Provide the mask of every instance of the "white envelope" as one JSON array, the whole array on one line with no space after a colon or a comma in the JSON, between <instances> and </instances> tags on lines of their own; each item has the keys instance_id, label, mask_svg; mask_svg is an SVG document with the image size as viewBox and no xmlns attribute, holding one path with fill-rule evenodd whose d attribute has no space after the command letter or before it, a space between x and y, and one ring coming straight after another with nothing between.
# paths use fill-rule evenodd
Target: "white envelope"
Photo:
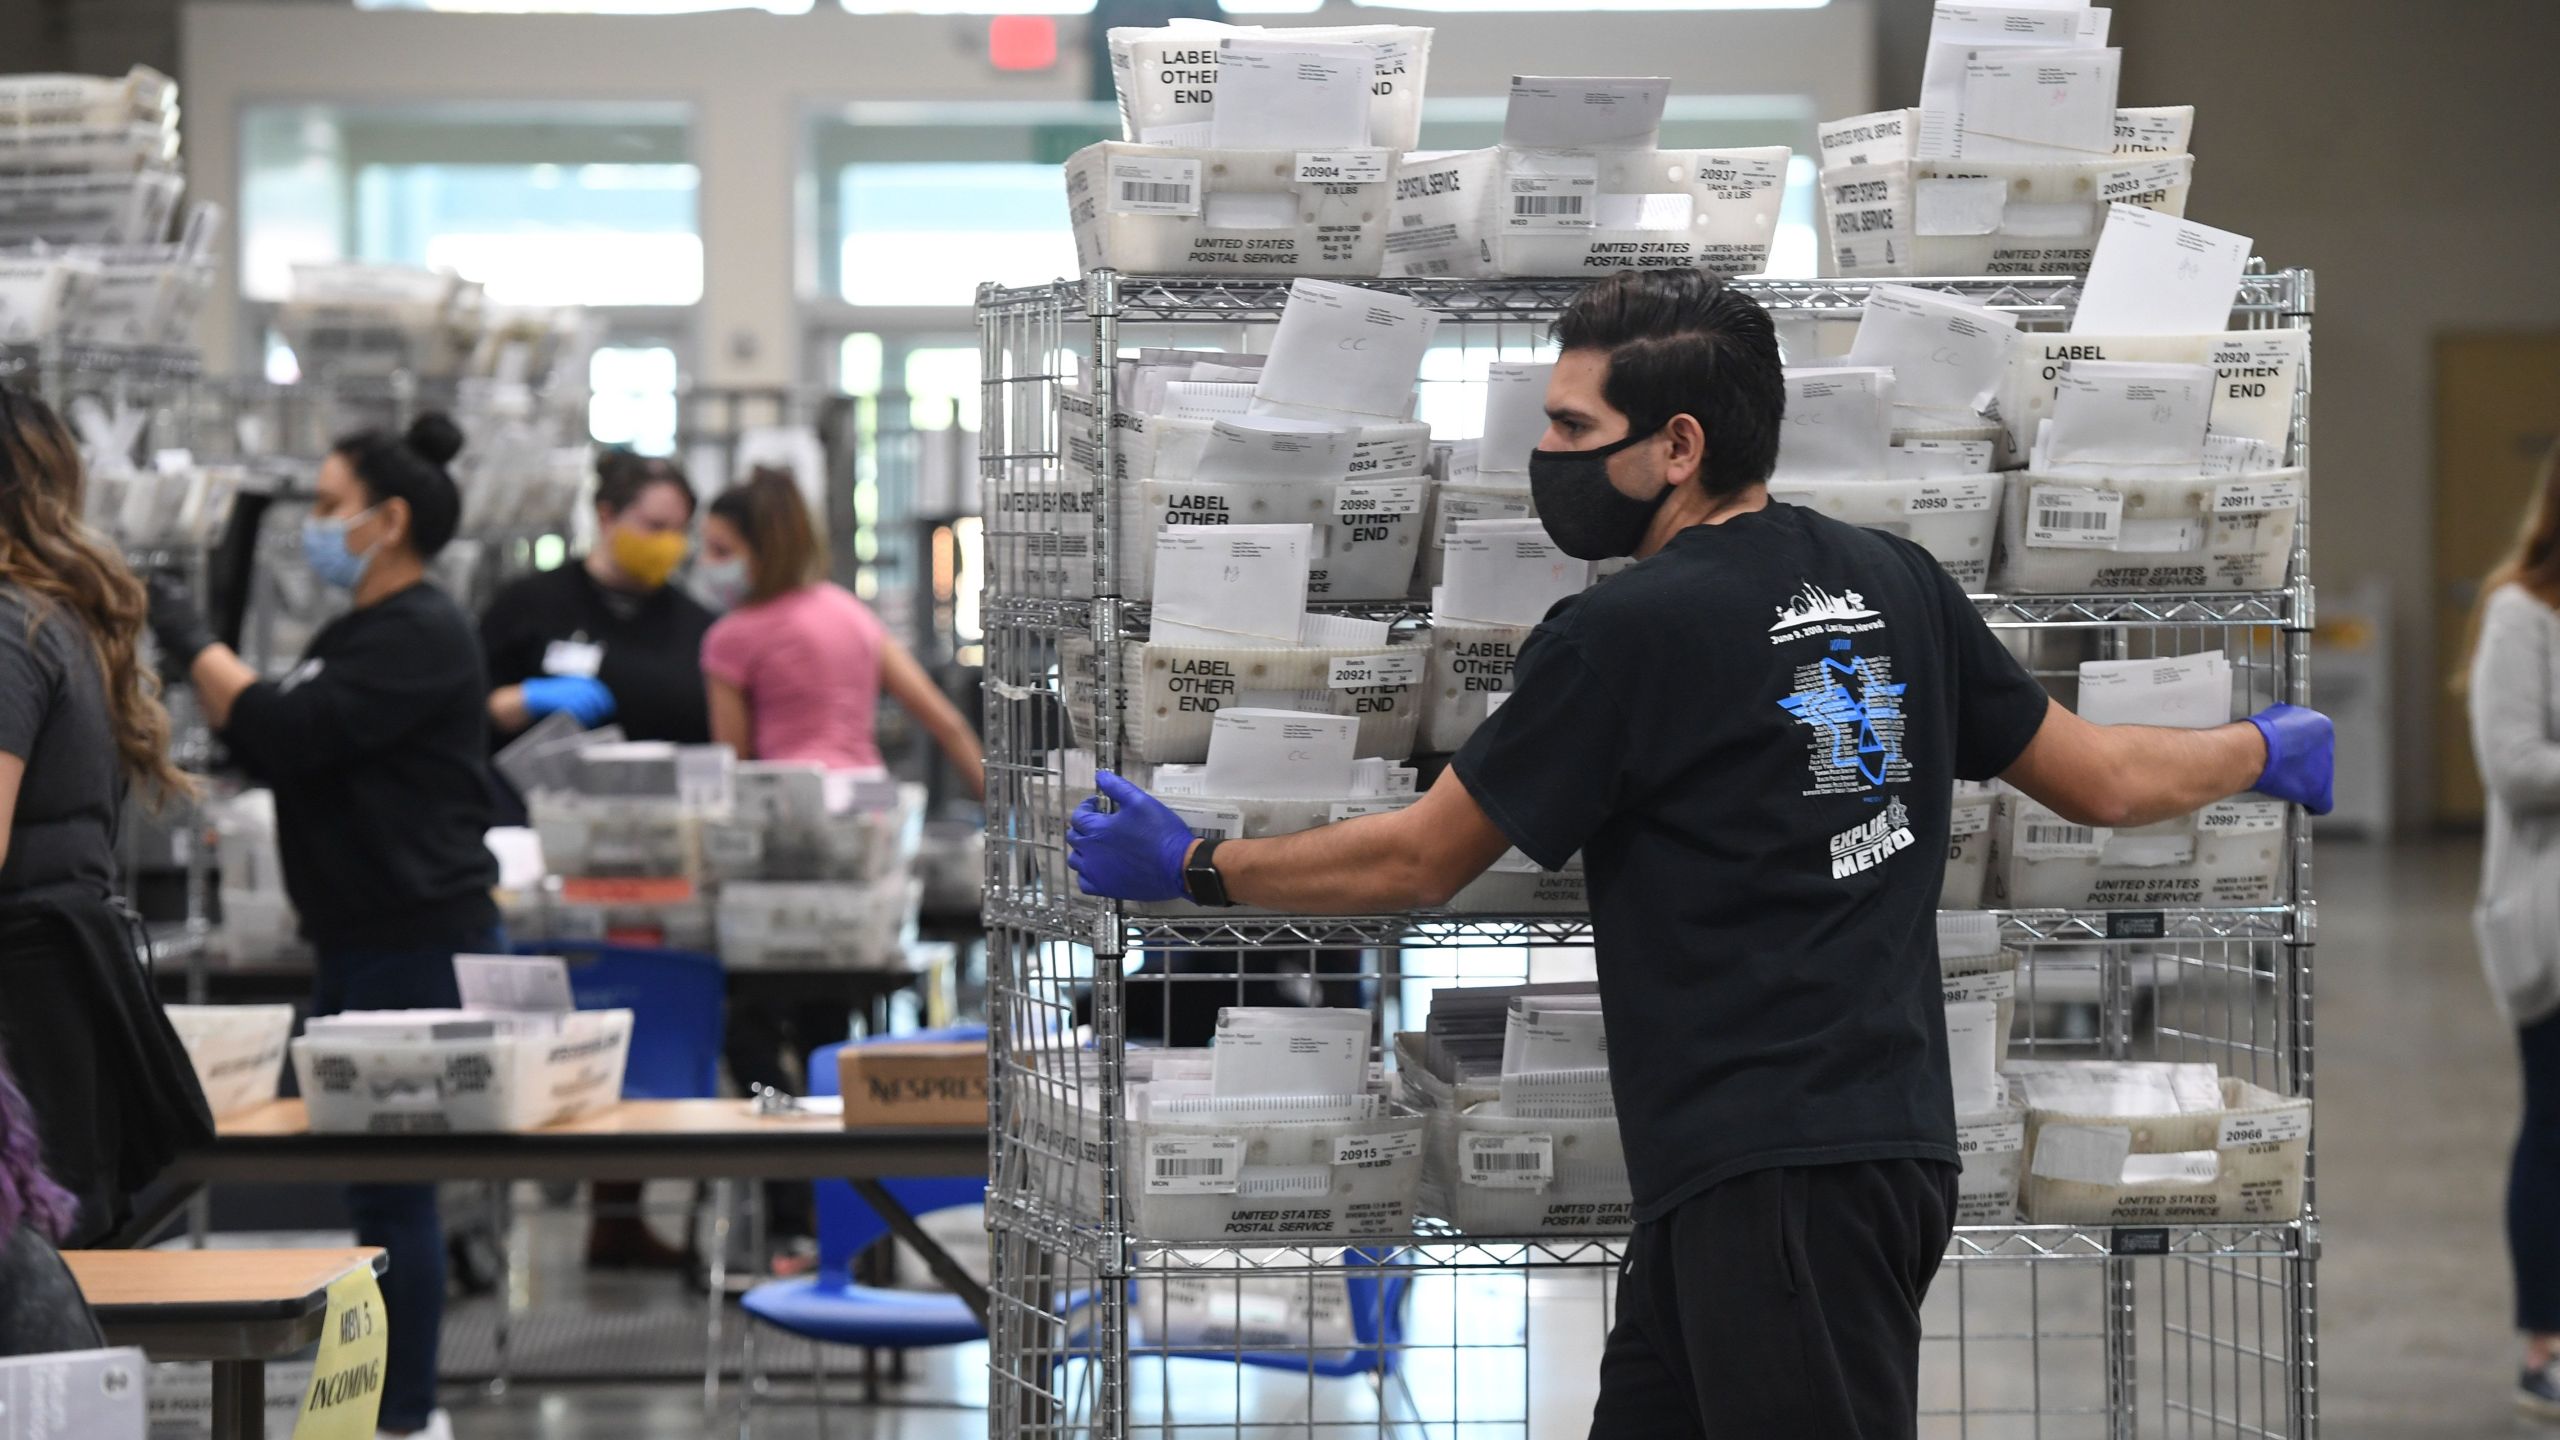
<instances>
[{"instance_id":1,"label":"white envelope","mask_svg":"<svg viewBox=\"0 0 2560 1440\"><path fill-rule=\"evenodd\" d=\"M1306 525L1245 525L1213 527L1170 527L1157 534L1151 640L1157 643L1213 643L1244 637L1294 644L1299 638L1313 545L1313 527Z\"/></svg>"},{"instance_id":2,"label":"white envelope","mask_svg":"<svg viewBox=\"0 0 2560 1440\"><path fill-rule=\"evenodd\" d=\"M1327 281L1301 278L1293 284L1254 393L1257 411L1280 405L1341 414L1402 419L1409 415L1422 361L1436 328L1436 318L1420 302L1400 296Z\"/></svg>"},{"instance_id":3,"label":"white envelope","mask_svg":"<svg viewBox=\"0 0 2560 1440\"><path fill-rule=\"evenodd\" d=\"M1301 151L1367 147L1370 143L1369 112L1373 51L1365 46L1309 44L1281 36L1224 38L1218 43L1218 102L1208 123L1209 149Z\"/></svg>"},{"instance_id":4,"label":"white envelope","mask_svg":"<svg viewBox=\"0 0 2560 1440\"><path fill-rule=\"evenodd\" d=\"M1236 706L1222 707L1213 718L1204 783L1209 794L1237 798L1320 798L1345 796L1351 792L1358 725L1356 716Z\"/></svg>"},{"instance_id":5,"label":"white envelope","mask_svg":"<svg viewBox=\"0 0 2560 1440\"><path fill-rule=\"evenodd\" d=\"M1341 426L1247 415L1220 419L1211 426L1206 447L1192 478L1202 481L1298 482L1338 482L1349 475L1352 432Z\"/></svg>"},{"instance_id":6,"label":"white envelope","mask_svg":"<svg viewBox=\"0 0 2560 1440\"><path fill-rule=\"evenodd\" d=\"M1537 521L1459 521L1445 540L1443 582L1434 592L1433 613L1454 619L1517 625L1537 624L1559 600L1581 593L1590 583L1590 563L1566 555Z\"/></svg>"},{"instance_id":7,"label":"white envelope","mask_svg":"<svg viewBox=\"0 0 2560 1440\"><path fill-rule=\"evenodd\" d=\"M2190 334L2222 331L2227 327L2252 246L2251 238L2118 202L2110 206L2070 328L2074 331L2105 335Z\"/></svg>"},{"instance_id":8,"label":"white envelope","mask_svg":"<svg viewBox=\"0 0 2560 1440\"><path fill-rule=\"evenodd\" d=\"M1798 480L1871 480L1884 478L1890 433L1889 412L1894 371L1868 367L1819 367L1789 368L1785 373L1787 396L1775 477Z\"/></svg>"},{"instance_id":9,"label":"white envelope","mask_svg":"<svg viewBox=\"0 0 2560 1440\"><path fill-rule=\"evenodd\" d=\"M1890 368L1894 373L1892 400L1897 405L1978 413L1988 406L2004 372L2008 346L2018 327L2014 315L1960 299L1906 286L1878 285L1870 291L1847 359L1850 366Z\"/></svg>"},{"instance_id":10,"label":"white envelope","mask_svg":"<svg viewBox=\"0 0 2560 1440\"><path fill-rule=\"evenodd\" d=\"M1655 148L1670 83L1666 78L1572 78L1513 76L1501 144L1512 149Z\"/></svg>"},{"instance_id":11,"label":"white envelope","mask_svg":"<svg viewBox=\"0 0 2560 1440\"><path fill-rule=\"evenodd\" d=\"M1496 363L1488 368L1486 413L1476 466L1481 473L1526 475L1529 456L1537 447L1547 427L1544 399L1554 364Z\"/></svg>"},{"instance_id":12,"label":"white envelope","mask_svg":"<svg viewBox=\"0 0 2560 1440\"><path fill-rule=\"evenodd\" d=\"M2038 436L2042 452L2055 463L2114 463L2200 466L2215 382L2211 366L2133 362L2073 361L2058 375L2054 413Z\"/></svg>"}]
</instances>

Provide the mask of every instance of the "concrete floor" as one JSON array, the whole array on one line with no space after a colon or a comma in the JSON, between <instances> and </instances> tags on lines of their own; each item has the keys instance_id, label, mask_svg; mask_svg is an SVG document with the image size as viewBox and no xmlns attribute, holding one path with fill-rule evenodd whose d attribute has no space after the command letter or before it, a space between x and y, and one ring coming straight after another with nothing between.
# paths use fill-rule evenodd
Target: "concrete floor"
<instances>
[{"instance_id":1,"label":"concrete floor","mask_svg":"<svg viewBox=\"0 0 2560 1440\"><path fill-rule=\"evenodd\" d=\"M2315 1060L2320 1114L2319 1202L2324 1224L2320 1357L2323 1433L2332 1440L2399 1440L2545 1434L2512 1418L2507 1399L2514 1379L2502 1221L2504 1169L2518 1107L2512 1037L2494 1013L2472 953L2468 923L2477 847L2454 841L2386 846L2322 845ZM1392 1427L1427 1440L1561 1440L1583 1434L1600 1312L1596 1283L1559 1276L1531 1298L1536 1373L1528 1424L1451 1425L1442 1417L1467 1413L1466 1396L1491 1387L1419 1364L1410 1374L1423 1412L1441 1423ZM468 1440L637 1440L734 1432L735 1416L706 1423L696 1386L518 1387L495 1404L474 1387L455 1388L457 1434ZM1215 1433L1272 1437L1326 1432L1382 1436L1375 1393L1358 1381L1238 1381L1230 1367L1179 1361L1180 1377L1139 1374L1142 1408L1160 1405L1168 1390L1278 1425ZM833 1408L832 1435L860 1440L969 1440L983 1433L983 1414L950 1404L984 1397L982 1347L921 1364L899 1397L924 1404ZM2051 1421L2015 1427L1932 1425L1931 1436L2055 1439L2097 1432ZM755 1434L785 1440L819 1434L814 1410L802 1403L761 1412ZM2259 1432L2167 1419L2154 1409L2143 1418L2142 1435L2219 1436ZM1488 1297L1417 1291L1414 1313L1463 1312ZM2073 1384L2092 1367L2066 1351ZM1507 1393L1521 1394L1515 1350ZM662 1304L692 1307L670 1285Z\"/></svg>"}]
</instances>

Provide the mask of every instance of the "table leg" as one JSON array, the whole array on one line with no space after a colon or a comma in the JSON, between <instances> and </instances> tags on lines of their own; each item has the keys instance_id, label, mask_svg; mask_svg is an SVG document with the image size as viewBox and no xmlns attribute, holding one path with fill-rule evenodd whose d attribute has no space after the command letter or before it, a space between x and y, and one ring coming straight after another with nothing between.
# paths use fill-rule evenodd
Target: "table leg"
<instances>
[{"instance_id":1,"label":"table leg","mask_svg":"<svg viewBox=\"0 0 2560 1440\"><path fill-rule=\"evenodd\" d=\"M875 1179L856 1178L848 1181L854 1190L878 1214L897 1238L915 1250L937 1280L967 1306L983 1325L990 1311L987 1292L918 1223L914 1217Z\"/></svg>"},{"instance_id":2,"label":"table leg","mask_svg":"<svg viewBox=\"0 0 2560 1440\"><path fill-rule=\"evenodd\" d=\"M724 1309L727 1298L727 1264L733 1201L733 1182L725 1177L713 1182L713 1209L708 1250L706 1344L704 1379L704 1408L707 1417L716 1413L724 1353L722 1344Z\"/></svg>"},{"instance_id":3,"label":"table leg","mask_svg":"<svg viewBox=\"0 0 2560 1440\"><path fill-rule=\"evenodd\" d=\"M263 1361L216 1361L211 1368L212 1396L212 1434L215 1440L264 1440L264 1365Z\"/></svg>"}]
</instances>

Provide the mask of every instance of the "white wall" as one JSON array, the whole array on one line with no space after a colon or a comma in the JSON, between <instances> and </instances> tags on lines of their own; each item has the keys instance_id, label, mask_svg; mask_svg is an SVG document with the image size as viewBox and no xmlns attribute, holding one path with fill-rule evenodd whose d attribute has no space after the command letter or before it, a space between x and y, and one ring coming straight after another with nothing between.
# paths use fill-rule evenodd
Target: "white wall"
<instances>
[{"instance_id":1,"label":"white wall","mask_svg":"<svg viewBox=\"0 0 2560 1440\"><path fill-rule=\"evenodd\" d=\"M236 207L241 107L260 102L306 100L390 103L443 99L675 100L693 105L706 275L697 326L699 378L712 385L768 385L795 380L800 347L794 257L803 115L813 105L860 100L1081 100L1087 91L1070 21L1062 22L1064 59L1054 72L1002 75L984 63L984 17L721 14L662 17L445 15L278 3L191 3L185 12L183 81L187 164L194 193ZM1870 0L1835 0L1823 10L1686 14L1412 15L1342 6L1309 22L1437 24L1428 88L1433 95L1500 96L1513 72L1607 74L1656 65L1675 78L1675 94L1810 95L1818 117L1864 110L1873 87ZM207 354L236 354L236 270L228 268L202 325Z\"/></svg>"}]
</instances>

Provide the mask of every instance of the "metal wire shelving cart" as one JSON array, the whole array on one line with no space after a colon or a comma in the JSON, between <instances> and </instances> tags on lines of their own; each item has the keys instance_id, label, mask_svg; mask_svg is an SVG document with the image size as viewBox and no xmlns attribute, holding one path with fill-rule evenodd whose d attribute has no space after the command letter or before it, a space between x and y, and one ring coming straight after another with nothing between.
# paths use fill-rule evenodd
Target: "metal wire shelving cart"
<instances>
[{"instance_id":1,"label":"metal wire shelving cart","mask_svg":"<svg viewBox=\"0 0 2560 1440\"><path fill-rule=\"evenodd\" d=\"M1137 1176L1124 1111L1130 1042L1180 1028L1183 1004L1264 1003L1275 993L1372 1006L1413 1029L1428 984L1540 979L1590 941L1580 914L1306 916L1132 908L1081 896L1065 866L1060 753L1077 746L1068 707L1090 692L1094 763L1114 768L1124 743L1120 654L1147 635L1147 606L1126 597L1127 547L1113 360L1145 347L1260 349L1288 294L1287 277L1232 282L1095 273L1073 283L980 291L986 558L989 963L994 1107L991 1435L1421 1435L1430 1440L1532 1440L1582 1432L1624 1237L1463 1235L1434 1220L1383 1241L1155 1240L1134 1227ZM1953 1440L2137 1440L2158 1435L2308 1439L2317 1433L2316 1189L2297 1215L2126 1228L2015 1224L1960 1228L1930 1296L1924 1338L1922 1435ZM2288 1097L2313 1094L2311 839L2301 815L2289 812L2276 895L2241 905L1996 912L2005 943L2021 951L2013 1056L2198 1060ZM1982 615L2066 700L2080 661L2225 652L2243 705L2306 701L2313 606L2305 507L2284 589L2239 593L1976 596ZM1493 359L1530 359L1581 280L1356 281L1424 301L1441 319L1421 410ZM2079 293L2076 277L1908 280L2009 312L2030 332L2066 329ZM1857 321L1867 282L1740 280L1797 337ZM2235 329L2308 329L2312 275L2252 267L2231 321ZM1289 1344L1172 1335L1167 1309L1203 1294L1239 1334L1254 1314L1296 1336ZM2286 464L2308 466L2308 361L2297 379ZM1426 606L1310 606L1427 625ZM1095 1117L1072 1133L1046 1120L1063 1112Z\"/></svg>"}]
</instances>

